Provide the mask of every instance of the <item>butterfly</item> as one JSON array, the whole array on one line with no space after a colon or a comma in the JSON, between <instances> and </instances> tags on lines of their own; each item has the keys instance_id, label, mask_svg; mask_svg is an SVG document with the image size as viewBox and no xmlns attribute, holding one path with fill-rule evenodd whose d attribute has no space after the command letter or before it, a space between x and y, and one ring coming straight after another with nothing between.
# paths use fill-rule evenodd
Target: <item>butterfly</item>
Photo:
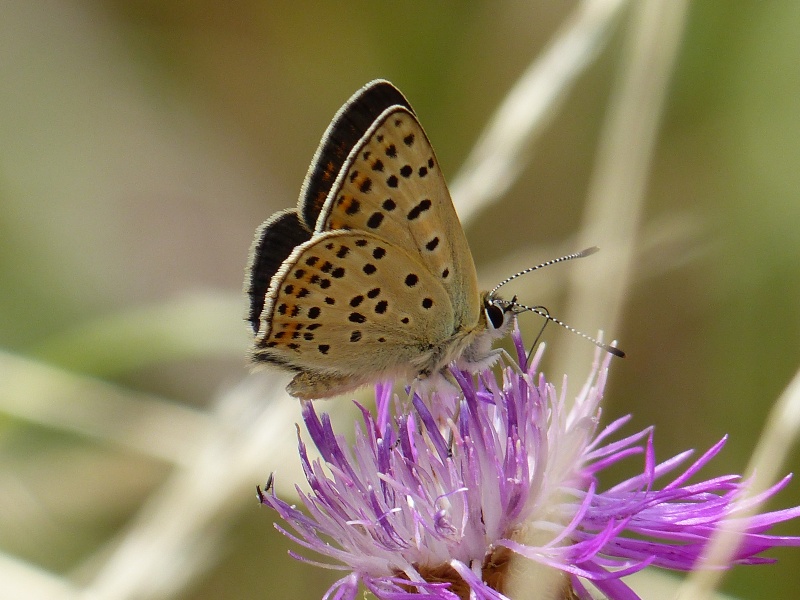
<instances>
[{"instance_id":1,"label":"butterfly","mask_svg":"<svg viewBox=\"0 0 800 600\"><path fill-rule=\"evenodd\" d=\"M341 107L324 134L303 183L297 207L275 213L257 229L251 252L245 284L250 303L248 319L254 338L251 359L257 364L268 363L295 373L286 391L301 399L327 398L382 380L438 380L449 364L472 373L491 365L499 354L491 345L508 330L516 305L478 289L475 264L433 149L406 97L387 80L374 80L359 90Z\"/></svg>"},{"instance_id":2,"label":"butterfly","mask_svg":"<svg viewBox=\"0 0 800 600\"><path fill-rule=\"evenodd\" d=\"M254 335L252 361L272 364L296 373L286 390L303 400L334 396L380 380L426 378L441 372L450 362L473 373L493 362L492 341L506 332L512 311L478 290L475 265L434 151L411 106L401 92L386 80L375 80L362 88L339 110L324 135L303 183L297 208L277 212L258 228L251 252L246 283L250 304L248 319Z\"/></svg>"}]
</instances>

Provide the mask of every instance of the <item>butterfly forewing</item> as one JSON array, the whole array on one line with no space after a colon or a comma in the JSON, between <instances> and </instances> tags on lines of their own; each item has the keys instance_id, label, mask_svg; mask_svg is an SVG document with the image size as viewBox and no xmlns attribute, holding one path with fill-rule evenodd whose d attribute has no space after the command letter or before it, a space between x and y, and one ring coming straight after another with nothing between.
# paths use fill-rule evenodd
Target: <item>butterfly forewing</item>
<instances>
[{"instance_id":1,"label":"butterfly forewing","mask_svg":"<svg viewBox=\"0 0 800 600\"><path fill-rule=\"evenodd\" d=\"M403 106L411 110L410 105L400 91L386 80L376 80L363 87L337 112L322 138L310 166L301 190L299 204L301 216L311 230L314 226L329 192L353 148L362 138L364 133L387 108L394 106Z\"/></svg>"},{"instance_id":2,"label":"butterfly forewing","mask_svg":"<svg viewBox=\"0 0 800 600\"><path fill-rule=\"evenodd\" d=\"M353 148L324 205L315 225L315 232L343 229L367 231L408 250L445 289L454 310L453 325L457 329L474 327L479 319L480 307L475 268L470 251L432 147L414 114L402 106L392 106L380 115Z\"/></svg>"},{"instance_id":3,"label":"butterfly forewing","mask_svg":"<svg viewBox=\"0 0 800 600\"><path fill-rule=\"evenodd\" d=\"M444 288L415 257L402 248L372 234L352 231L334 231L320 234L298 247L284 264L269 291L264 309L265 325L257 339L254 357L257 361L270 362L296 369L344 374L405 373L416 358L422 356L451 335L453 316L450 301Z\"/></svg>"}]
</instances>

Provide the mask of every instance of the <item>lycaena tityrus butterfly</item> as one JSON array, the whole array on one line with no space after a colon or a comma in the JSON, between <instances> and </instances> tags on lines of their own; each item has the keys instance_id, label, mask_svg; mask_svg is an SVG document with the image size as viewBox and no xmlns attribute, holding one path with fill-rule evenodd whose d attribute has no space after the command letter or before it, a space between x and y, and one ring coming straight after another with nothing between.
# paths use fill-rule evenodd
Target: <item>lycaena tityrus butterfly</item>
<instances>
[{"instance_id":1,"label":"lycaena tityrus butterfly","mask_svg":"<svg viewBox=\"0 0 800 600\"><path fill-rule=\"evenodd\" d=\"M258 228L251 254L246 285L250 300L249 321L255 336L252 358L256 363L271 363L296 373L287 390L298 398L309 399L333 396L379 380L426 378L440 373L450 362L473 373L491 364L496 356L491 343L508 329L515 305L478 289L473 259L432 147L407 100L391 83L378 79L364 86L339 110L324 135L304 180L297 208L277 212Z\"/></svg>"}]
</instances>

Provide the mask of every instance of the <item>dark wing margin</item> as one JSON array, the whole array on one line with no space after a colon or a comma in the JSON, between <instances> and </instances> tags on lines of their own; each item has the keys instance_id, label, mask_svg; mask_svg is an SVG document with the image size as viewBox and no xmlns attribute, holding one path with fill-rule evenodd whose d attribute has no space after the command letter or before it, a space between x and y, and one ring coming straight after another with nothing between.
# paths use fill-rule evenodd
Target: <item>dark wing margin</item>
<instances>
[{"instance_id":1,"label":"dark wing margin","mask_svg":"<svg viewBox=\"0 0 800 600\"><path fill-rule=\"evenodd\" d=\"M249 310L247 319L250 323L253 333L258 334L260 327L260 319L265 303L265 297L273 277L283 263L297 246L309 240L312 234L302 221L295 209L288 209L274 214L257 229L254 241L251 249L245 284L249 300Z\"/></svg>"},{"instance_id":2,"label":"dark wing margin","mask_svg":"<svg viewBox=\"0 0 800 600\"><path fill-rule=\"evenodd\" d=\"M356 144L370 127L378 116L391 106L400 105L414 112L404 95L389 82L384 80L376 80L367 84L352 96L340 109L325 132L312 161L302 187L298 204L298 210L308 229L313 229L327 197L343 165Z\"/></svg>"}]
</instances>

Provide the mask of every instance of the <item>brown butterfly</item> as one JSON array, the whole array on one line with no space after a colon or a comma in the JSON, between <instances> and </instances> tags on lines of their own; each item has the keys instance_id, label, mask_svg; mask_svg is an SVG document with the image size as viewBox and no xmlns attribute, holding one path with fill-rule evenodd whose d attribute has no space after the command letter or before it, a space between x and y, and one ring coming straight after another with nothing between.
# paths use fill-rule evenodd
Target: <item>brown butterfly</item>
<instances>
[{"instance_id":1,"label":"brown butterfly","mask_svg":"<svg viewBox=\"0 0 800 600\"><path fill-rule=\"evenodd\" d=\"M296 373L287 390L301 399L331 397L377 381L392 379L428 379L436 382L449 363L473 373L491 364L498 356L491 343L506 333L515 308L528 308L499 298L492 292L479 292L472 255L432 147L406 98L388 81L376 80L363 87L339 110L321 140L303 184L297 208L274 213L256 232L245 284L250 300L249 321L255 336L252 354L253 362L273 364ZM550 262L583 256L589 251Z\"/></svg>"}]
</instances>

